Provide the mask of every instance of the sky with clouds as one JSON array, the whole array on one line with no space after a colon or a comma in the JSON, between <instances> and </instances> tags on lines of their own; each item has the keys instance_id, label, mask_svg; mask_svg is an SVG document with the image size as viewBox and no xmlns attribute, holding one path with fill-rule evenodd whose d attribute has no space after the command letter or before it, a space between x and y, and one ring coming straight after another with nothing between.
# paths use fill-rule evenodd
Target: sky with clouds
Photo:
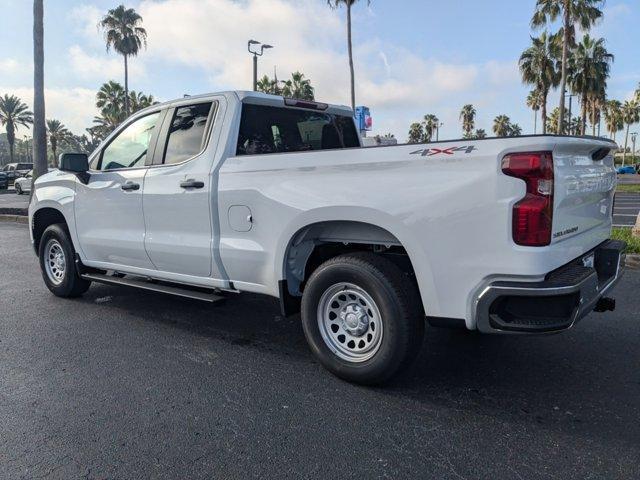
<instances>
[{"instance_id":1,"label":"sky with clouds","mask_svg":"<svg viewBox=\"0 0 640 480\"><path fill-rule=\"evenodd\" d=\"M523 103L530 88L521 84L516 62L531 40L529 22L536 0L373 0L368 7L364 0L354 7L354 46L358 103L371 107L376 133L393 133L405 140L409 124L427 113L435 113L444 123L440 138L456 138L461 135L458 114L463 103L474 103L478 112L477 127L490 131L494 116L506 113L528 133L533 132L533 115ZM344 9L331 10L324 0L130 0L125 4L141 13L149 36L148 49L130 62L130 88L148 93L163 101L189 94L251 87L251 59L245 48L249 37L274 45L260 60L259 74L272 74L276 67L280 79L299 69L314 82L317 100L333 103L349 104L349 88ZM58 118L77 134L83 132L96 113L94 95L101 84L110 79L123 80L123 60L114 53L107 53L97 23L103 14L118 4L117 0L45 0L45 74L47 118ZM604 19L591 34L607 38L607 47L616 57L609 88L610 98L627 99L640 83L640 0L607 0ZM0 0L0 94L14 93L30 104L32 97L32 2L28 0ZM556 94L549 99L552 107L559 101Z\"/></svg>"}]
</instances>

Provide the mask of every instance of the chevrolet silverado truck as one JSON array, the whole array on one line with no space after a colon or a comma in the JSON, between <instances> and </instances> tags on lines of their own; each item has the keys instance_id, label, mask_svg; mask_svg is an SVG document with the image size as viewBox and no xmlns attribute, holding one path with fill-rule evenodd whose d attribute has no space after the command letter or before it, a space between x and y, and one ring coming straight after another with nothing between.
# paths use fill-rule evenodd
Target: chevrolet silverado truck
<instances>
[{"instance_id":1,"label":"chevrolet silverado truck","mask_svg":"<svg viewBox=\"0 0 640 480\"><path fill-rule=\"evenodd\" d=\"M464 328L490 334L538 334L565 331L590 312L612 310L616 304L608 295L624 269L624 243L610 240L616 174L612 154L617 144L598 138L543 136L438 142L429 144L363 148L350 108L248 92L230 92L190 97L150 107L132 116L109 136L90 157L82 154L62 154L59 169L37 178L29 210L31 236L47 288L58 297L76 297L86 292L92 282L129 286L213 302L229 296L226 292L250 292L278 297L284 315L300 314L303 331L317 361L339 377L363 384L383 383L409 364L421 347L426 321L436 326Z\"/></svg>"}]
</instances>

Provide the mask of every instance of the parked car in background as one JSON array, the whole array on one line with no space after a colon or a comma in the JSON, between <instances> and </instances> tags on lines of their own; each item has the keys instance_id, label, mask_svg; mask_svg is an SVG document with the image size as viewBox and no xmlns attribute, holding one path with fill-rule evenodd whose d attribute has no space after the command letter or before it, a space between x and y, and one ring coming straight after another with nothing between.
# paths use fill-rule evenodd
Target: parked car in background
<instances>
[{"instance_id":1,"label":"parked car in background","mask_svg":"<svg viewBox=\"0 0 640 480\"><path fill-rule=\"evenodd\" d=\"M617 171L618 174L635 174L637 173L636 169L637 168L632 165L627 165L629 166L623 166L618 168Z\"/></svg>"},{"instance_id":2,"label":"parked car in background","mask_svg":"<svg viewBox=\"0 0 640 480\"><path fill-rule=\"evenodd\" d=\"M33 163L9 163L2 168L2 171L6 173L7 177L8 183L14 183L16 178L19 178L24 176L33 169Z\"/></svg>"},{"instance_id":3,"label":"parked car in background","mask_svg":"<svg viewBox=\"0 0 640 480\"><path fill-rule=\"evenodd\" d=\"M25 176L15 179L14 186L16 194L20 195L31 191L32 180L33 174L33 170L30 170Z\"/></svg>"},{"instance_id":4,"label":"parked car in background","mask_svg":"<svg viewBox=\"0 0 640 480\"><path fill-rule=\"evenodd\" d=\"M0 171L0 189L2 189L3 190L8 188L8 178L6 173L2 171Z\"/></svg>"}]
</instances>

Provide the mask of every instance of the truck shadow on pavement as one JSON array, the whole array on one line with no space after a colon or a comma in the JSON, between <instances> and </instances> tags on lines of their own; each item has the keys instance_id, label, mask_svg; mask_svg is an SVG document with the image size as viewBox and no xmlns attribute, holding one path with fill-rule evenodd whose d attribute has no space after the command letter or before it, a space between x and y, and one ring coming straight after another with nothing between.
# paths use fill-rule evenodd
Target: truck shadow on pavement
<instances>
[{"instance_id":1,"label":"truck shadow on pavement","mask_svg":"<svg viewBox=\"0 0 640 480\"><path fill-rule=\"evenodd\" d=\"M471 412L517 423L533 424L573 435L584 435L591 438L609 437L637 444L640 434L640 333L637 327L640 318L633 293L640 285L640 275L634 273L627 294L618 296L618 310L613 313L590 315L570 331L557 335L533 337L487 336L461 331L427 328L422 350L413 366L386 386L362 390L365 395L370 391L377 395L407 398L424 405ZM257 349L288 358L285 362L309 364L316 363L307 346L298 317L281 318L276 299L248 294L229 295L225 303L215 306L195 301L125 288L94 285L81 301L98 305L103 303L143 322L156 322L200 336L228 343L242 349ZM314 374L324 375L333 388L362 388L337 380L318 366Z\"/></svg>"}]
</instances>

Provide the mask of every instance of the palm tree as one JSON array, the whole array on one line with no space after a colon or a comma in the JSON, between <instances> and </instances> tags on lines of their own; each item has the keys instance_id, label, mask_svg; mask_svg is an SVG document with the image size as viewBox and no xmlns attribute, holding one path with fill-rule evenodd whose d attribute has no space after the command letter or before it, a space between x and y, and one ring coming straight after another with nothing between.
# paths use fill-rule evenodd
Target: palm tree
<instances>
[{"instance_id":1,"label":"palm tree","mask_svg":"<svg viewBox=\"0 0 640 480\"><path fill-rule=\"evenodd\" d=\"M125 77L125 112L128 117L130 112L128 90L128 57L137 55L143 46L146 47L147 43L147 33L145 29L140 26L142 23L142 17L133 9L127 9L123 4L109 11L102 19L98 25L104 30L107 52L112 48L124 57Z\"/></svg>"},{"instance_id":2,"label":"palm tree","mask_svg":"<svg viewBox=\"0 0 640 480\"><path fill-rule=\"evenodd\" d=\"M49 142L50 142L53 155L53 166L54 168L58 166L57 157L57 149L58 145L63 143L69 140L72 136L71 132L58 120L54 119L48 119L46 123L49 136Z\"/></svg>"},{"instance_id":3,"label":"palm tree","mask_svg":"<svg viewBox=\"0 0 640 480\"><path fill-rule=\"evenodd\" d=\"M483 139L487 137L486 131L483 129L477 129L474 135L474 138L477 139Z\"/></svg>"},{"instance_id":4,"label":"palm tree","mask_svg":"<svg viewBox=\"0 0 640 480\"><path fill-rule=\"evenodd\" d=\"M522 134L522 128L517 124L511 124L510 126L508 135L514 137L521 136Z\"/></svg>"},{"instance_id":5,"label":"palm tree","mask_svg":"<svg viewBox=\"0 0 640 480\"><path fill-rule=\"evenodd\" d=\"M626 126L625 142L624 147L623 156L623 160L622 164L624 167L625 164L628 145L629 130L631 125L640 121L640 104L635 100L626 101L622 107L622 117L623 121Z\"/></svg>"},{"instance_id":6,"label":"palm tree","mask_svg":"<svg viewBox=\"0 0 640 480\"><path fill-rule=\"evenodd\" d=\"M29 111L27 105L21 101L17 96L5 94L4 96L0 96L0 125L6 126L7 140L9 144L9 150L10 162L14 162L14 156L15 134L19 126L27 127L34 122L33 113Z\"/></svg>"},{"instance_id":7,"label":"palm tree","mask_svg":"<svg viewBox=\"0 0 640 480\"><path fill-rule=\"evenodd\" d=\"M533 89L529 94L526 101L527 106L534 111L534 134L537 134L537 113L541 107L541 96L537 89Z\"/></svg>"},{"instance_id":8,"label":"palm tree","mask_svg":"<svg viewBox=\"0 0 640 480\"><path fill-rule=\"evenodd\" d=\"M539 37L531 37L532 45L526 50L522 54L519 61L519 65L522 77L524 83L534 86L540 97L539 100L541 111L542 133L546 135L547 113L547 99L550 90L558 85L559 77L557 66L558 50L557 46L552 40L547 32L543 32Z\"/></svg>"},{"instance_id":9,"label":"palm tree","mask_svg":"<svg viewBox=\"0 0 640 480\"><path fill-rule=\"evenodd\" d=\"M280 89L278 88L277 81L271 79L265 74L257 83L257 91L269 94L276 95L280 95L281 93Z\"/></svg>"},{"instance_id":10,"label":"palm tree","mask_svg":"<svg viewBox=\"0 0 640 480\"><path fill-rule=\"evenodd\" d=\"M102 114L119 119L118 124L122 122L126 117L124 107L125 109L125 91L121 84L115 81L111 80L108 82L103 84L96 95L96 105L100 110Z\"/></svg>"},{"instance_id":11,"label":"palm tree","mask_svg":"<svg viewBox=\"0 0 640 480\"><path fill-rule=\"evenodd\" d=\"M153 95L146 95L142 92L130 91L129 94L129 98L131 113L134 113L138 111L158 103L154 98Z\"/></svg>"},{"instance_id":12,"label":"palm tree","mask_svg":"<svg viewBox=\"0 0 640 480\"><path fill-rule=\"evenodd\" d=\"M570 48L575 41L575 26L579 26L583 31L587 31L603 14L599 7L603 6L604 0L537 0L534 14L531 23L535 29L554 22L562 16L562 47L560 89L560 102L559 123L557 133L564 134L565 100Z\"/></svg>"},{"instance_id":13,"label":"palm tree","mask_svg":"<svg viewBox=\"0 0 640 480\"><path fill-rule=\"evenodd\" d=\"M415 122L410 125L408 136L408 143L413 144L420 143L424 141L424 129L422 124Z\"/></svg>"},{"instance_id":14,"label":"palm tree","mask_svg":"<svg viewBox=\"0 0 640 480\"><path fill-rule=\"evenodd\" d=\"M305 100L309 100L313 101L315 99L314 94L314 88L311 84L310 80L305 78L304 74L298 71L292 73L291 80L286 81L282 94L287 97Z\"/></svg>"},{"instance_id":15,"label":"palm tree","mask_svg":"<svg viewBox=\"0 0 640 480\"><path fill-rule=\"evenodd\" d=\"M604 117L607 130L610 134L611 139L615 141L617 132L624 128L624 123L622 113L622 103L617 100L610 100L605 103L604 110Z\"/></svg>"},{"instance_id":16,"label":"palm tree","mask_svg":"<svg viewBox=\"0 0 640 480\"><path fill-rule=\"evenodd\" d=\"M44 82L44 19L43 0L34 0L33 7L34 25L33 29L34 55L34 115L28 112L26 106L19 101L14 104L21 113L16 114L18 121L13 120L14 125L21 124L25 126L29 123L34 123L33 134L33 154L34 168L33 181L41 175L47 172L47 159L45 113ZM7 133L9 133L9 126L7 123Z\"/></svg>"},{"instance_id":17,"label":"palm tree","mask_svg":"<svg viewBox=\"0 0 640 480\"><path fill-rule=\"evenodd\" d=\"M593 111L600 106L606 94L607 80L610 74L610 66L614 59L613 55L608 52L604 45L604 39L593 39L589 35L585 35L582 41L578 44L571 57L568 81L573 91L581 96L581 116L582 120L580 132L583 136L586 132L586 125L588 112L590 105Z\"/></svg>"},{"instance_id":18,"label":"palm tree","mask_svg":"<svg viewBox=\"0 0 640 480\"><path fill-rule=\"evenodd\" d=\"M353 110L355 111L355 77L353 60L352 31L351 12L352 6L359 0L327 0L328 5L332 8L337 8L342 4L346 5L347 15L347 40L350 74L351 98L351 105ZM369 5L371 0L366 0Z\"/></svg>"},{"instance_id":19,"label":"palm tree","mask_svg":"<svg viewBox=\"0 0 640 480\"><path fill-rule=\"evenodd\" d=\"M463 129L464 137L469 138L473 135L473 131L475 127L476 110L472 104L464 105L460 113L459 118L461 120Z\"/></svg>"},{"instance_id":20,"label":"palm tree","mask_svg":"<svg viewBox=\"0 0 640 480\"><path fill-rule=\"evenodd\" d=\"M505 115L498 115L494 120L493 131L497 137L505 137L509 135L511 128L511 122L509 117Z\"/></svg>"},{"instance_id":21,"label":"palm tree","mask_svg":"<svg viewBox=\"0 0 640 480\"><path fill-rule=\"evenodd\" d=\"M439 127L439 120L437 116L433 114L428 114L424 116L423 126L424 130L424 141L428 142L432 141L434 134Z\"/></svg>"}]
</instances>

